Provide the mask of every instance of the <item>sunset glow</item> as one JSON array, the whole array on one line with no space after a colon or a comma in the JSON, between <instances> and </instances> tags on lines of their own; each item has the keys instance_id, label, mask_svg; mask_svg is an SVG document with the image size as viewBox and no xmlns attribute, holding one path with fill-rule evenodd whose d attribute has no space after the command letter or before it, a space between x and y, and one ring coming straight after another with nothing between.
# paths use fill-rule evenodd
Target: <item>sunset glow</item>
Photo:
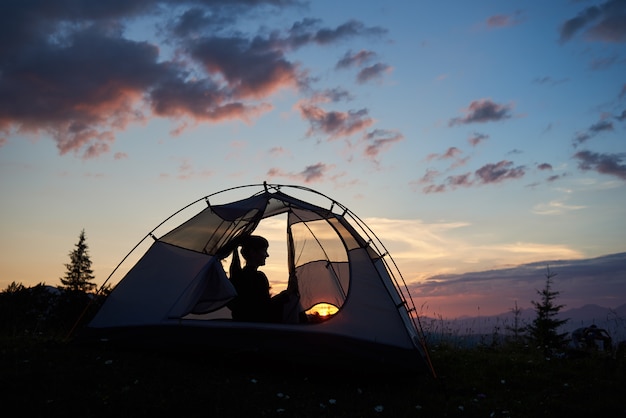
<instances>
[{"instance_id":1,"label":"sunset glow","mask_svg":"<svg viewBox=\"0 0 626 418\"><path fill-rule=\"evenodd\" d=\"M309 315L318 315L323 318L327 318L337 313L338 312L338 308L332 304L320 303L314 306L306 312Z\"/></svg>"},{"instance_id":2,"label":"sunset glow","mask_svg":"<svg viewBox=\"0 0 626 418\"><path fill-rule=\"evenodd\" d=\"M229 187L266 182L305 185L339 201L364 220L386 246L419 306L448 315L506 311L516 302L528 308L548 262L555 265L557 287L570 308L593 303L613 308L626 302L626 257L602 257L626 252L626 11L624 1L451 2L357 1L268 1L209 1L129 0L123 3L83 0L78 8L62 2L52 14L46 2L10 2L0 15L0 211L2 215L0 239L0 289L12 283L57 285L80 232L84 228L97 282L101 284L132 247L165 218L196 199ZM270 257L265 268L275 294L287 286L285 225L268 223L257 232L270 238Z\"/></svg>"}]
</instances>

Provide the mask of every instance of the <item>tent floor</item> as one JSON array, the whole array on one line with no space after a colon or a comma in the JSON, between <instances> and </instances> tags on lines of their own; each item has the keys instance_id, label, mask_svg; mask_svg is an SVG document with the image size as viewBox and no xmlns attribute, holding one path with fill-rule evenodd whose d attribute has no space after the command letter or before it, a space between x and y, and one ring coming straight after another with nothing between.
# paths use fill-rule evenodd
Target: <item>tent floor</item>
<instances>
[{"instance_id":1,"label":"tent floor","mask_svg":"<svg viewBox=\"0 0 626 418\"><path fill-rule=\"evenodd\" d=\"M295 332L278 328L257 328L253 326L236 328L222 327L206 327L171 325L105 328L86 328L79 333L75 339L76 343L118 348L190 353L215 353L238 362L244 361L256 364L283 364L287 367L293 368L304 367L369 373L411 374L428 371L418 349L410 350L347 337L339 335L301 332Z\"/></svg>"}]
</instances>

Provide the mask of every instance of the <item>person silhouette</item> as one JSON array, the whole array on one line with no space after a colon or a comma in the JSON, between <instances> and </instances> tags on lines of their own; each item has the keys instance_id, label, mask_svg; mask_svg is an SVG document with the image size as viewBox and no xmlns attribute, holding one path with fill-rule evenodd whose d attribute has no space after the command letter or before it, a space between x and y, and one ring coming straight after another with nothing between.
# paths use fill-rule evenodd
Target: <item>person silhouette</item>
<instances>
[{"instance_id":1,"label":"person silhouette","mask_svg":"<svg viewBox=\"0 0 626 418\"><path fill-rule=\"evenodd\" d=\"M275 319L272 314L270 288L268 277L258 268L264 265L268 256L269 242L263 237L256 235L252 235L244 239L241 246L241 255L245 261L245 265L242 269L237 247L234 251L230 269L230 279L237 292L237 297L228 305L232 312L233 319L238 321L259 322L274 322Z\"/></svg>"}]
</instances>

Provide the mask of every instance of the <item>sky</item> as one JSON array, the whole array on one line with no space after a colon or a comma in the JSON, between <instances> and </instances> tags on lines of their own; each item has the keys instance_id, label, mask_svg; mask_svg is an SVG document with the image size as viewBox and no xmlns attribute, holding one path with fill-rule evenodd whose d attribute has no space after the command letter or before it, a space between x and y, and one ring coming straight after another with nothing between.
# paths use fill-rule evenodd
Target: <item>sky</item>
<instances>
[{"instance_id":1,"label":"sky","mask_svg":"<svg viewBox=\"0 0 626 418\"><path fill-rule=\"evenodd\" d=\"M447 316L503 312L517 304L525 308L543 285L548 260L557 274L555 284L570 308L592 303L614 308L626 302L626 257L604 257L626 251L626 1L473 1L410 2L400 1L192 0L56 1L3 1L0 20L0 289L12 283L58 285L80 232L84 229L97 283L101 284L130 249L161 221L197 198L234 186L262 183L295 184L313 188L341 202L369 224L397 262L418 307Z\"/></svg>"}]
</instances>

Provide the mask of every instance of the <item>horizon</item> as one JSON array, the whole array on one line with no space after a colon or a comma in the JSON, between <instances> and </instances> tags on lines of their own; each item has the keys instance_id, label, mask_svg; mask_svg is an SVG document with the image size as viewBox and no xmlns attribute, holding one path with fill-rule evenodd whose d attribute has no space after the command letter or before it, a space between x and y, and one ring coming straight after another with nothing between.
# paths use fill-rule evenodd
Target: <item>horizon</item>
<instances>
[{"instance_id":1,"label":"horizon","mask_svg":"<svg viewBox=\"0 0 626 418\"><path fill-rule=\"evenodd\" d=\"M531 301L538 301L540 297L537 292L545 288L546 278L546 267L552 266L550 270L552 274L552 290L558 292L558 304L563 305L562 312L593 306L614 310L626 305L626 283L622 278L626 273L626 251L588 259L564 260L547 260L519 265L502 269L495 269L457 274L432 276L419 283L407 283L408 290L420 317L441 318L448 320L461 320L465 318L490 317L510 314L515 307L523 311L535 311ZM284 260L276 261L275 253L270 243L270 255L262 270L271 277L270 282L274 295L287 287L287 275L283 268ZM143 253L129 257L126 265L122 264L119 271L110 277L120 279ZM605 281L601 291L594 293L587 286L594 286L598 279ZM29 287L39 284L57 288L61 285L42 281L24 286ZM496 296L491 292L494 287L508 288L507 292L501 292ZM467 289L471 284L471 293L456 290L459 286ZM222 260L227 271L230 258ZM443 288L434 292L430 290L433 286ZM463 299L460 310L458 297ZM286 257L286 253L279 251L280 256ZM553 277L566 278L565 282ZM275 244L277 240L270 238L270 242ZM461 293L457 298L450 294ZM519 282L528 283L520 287ZM110 285L119 283L114 280ZM617 273L619 277L610 277ZM272 237L272 233L265 235ZM0 289L5 290L8 285ZM589 280L589 274L593 280Z\"/></svg>"},{"instance_id":2,"label":"horizon","mask_svg":"<svg viewBox=\"0 0 626 418\"><path fill-rule=\"evenodd\" d=\"M536 277L478 278L474 274L553 260L583 261L626 252L626 5L620 1L531 1L518 5L483 2L442 4L345 0L339 10L333 1L231 1L217 6L210 1L130 0L122 4L81 0L81 7L58 6L52 14L44 4L10 3L0 18L0 189L1 234L0 288L15 282L29 286L59 282L81 229L85 231L97 285L101 284L135 243L170 214L202 196L239 185L267 183L305 185L338 201L364 220L387 247L412 291L415 303L445 313L480 310L488 313L533 295L544 274L535 266ZM626 270L617 262L611 277L608 265L597 266L600 276L560 272L566 302L609 303L626 292ZM285 266L277 264L269 269L282 284Z\"/></svg>"}]
</instances>

